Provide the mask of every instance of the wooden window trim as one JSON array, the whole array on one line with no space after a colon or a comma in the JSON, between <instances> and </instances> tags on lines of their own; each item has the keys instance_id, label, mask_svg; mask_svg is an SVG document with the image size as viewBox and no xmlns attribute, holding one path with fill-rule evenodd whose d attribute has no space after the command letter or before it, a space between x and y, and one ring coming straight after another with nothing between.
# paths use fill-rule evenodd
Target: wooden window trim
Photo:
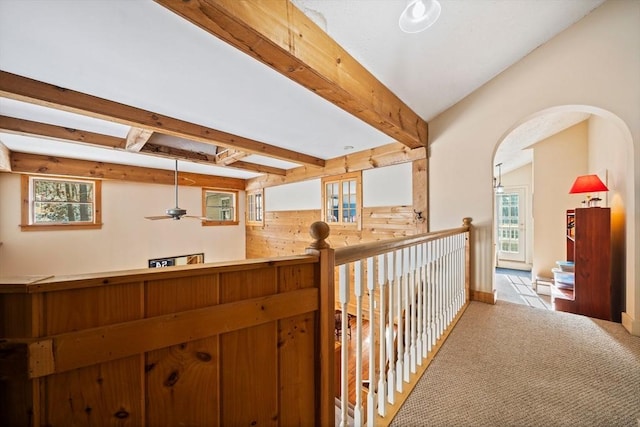
<instances>
[{"instance_id":1,"label":"wooden window trim","mask_svg":"<svg viewBox=\"0 0 640 427\"><path fill-rule=\"evenodd\" d=\"M256 226L264 226L264 220L265 216L264 207L265 206L264 201L264 191L262 189L254 191L247 192L246 197L246 224ZM262 216L260 220L250 220L250 208L251 206L249 202L250 196L261 195L261 208Z\"/></svg>"},{"instance_id":2,"label":"wooden window trim","mask_svg":"<svg viewBox=\"0 0 640 427\"><path fill-rule=\"evenodd\" d=\"M333 227L362 230L362 171L347 173L321 178L321 195L322 199L321 220ZM341 221L335 222L331 222L327 221L326 212L327 211L326 204L326 183L339 182L341 187L341 183L347 180L356 180L356 221L352 223L346 223Z\"/></svg>"},{"instance_id":3,"label":"wooden window trim","mask_svg":"<svg viewBox=\"0 0 640 427\"><path fill-rule=\"evenodd\" d=\"M79 181L92 182L94 186L94 219L93 223L81 224L53 224L49 225L43 224L31 224L30 211L30 178L57 179L58 177L53 177L37 175L31 175L23 174L21 177L21 223L20 225L21 231L34 231L77 230L101 229L103 224L101 214L102 210L101 205L101 200L102 196L101 191L101 180L90 180L72 177L59 177L62 179L69 179L75 181Z\"/></svg>"},{"instance_id":4,"label":"wooden window trim","mask_svg":"<svg viewBox=\"0 0 640 427\"><path fill-rule=\"evenodd\" d=\"M202 226L224 226L239 225L238 205L239 203L239 192L236 190L218 188L202 187L202 217L206 217L206 196L207 192L217 192L234 194L234 220L202 220Z\"/></svg>"}]
</instances>

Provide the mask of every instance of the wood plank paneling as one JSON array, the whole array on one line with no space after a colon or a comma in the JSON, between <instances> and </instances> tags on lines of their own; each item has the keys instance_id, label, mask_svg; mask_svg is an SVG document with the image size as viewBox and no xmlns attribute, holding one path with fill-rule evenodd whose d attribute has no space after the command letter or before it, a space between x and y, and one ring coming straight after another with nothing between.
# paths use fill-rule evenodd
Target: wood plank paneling
<instances>
[{"instance_id":1,"label":"wood plank paneling","mask_svg":"<svg viewBox=\"0 0 640 427\"><path fill-rule=\"evenodd\" d=\"M282 256L303 253L312 241L309 232L309 226L314 222L320 220L320 210L298 211L288 211L266 212L264 226L247 226L246 249L247 258L256 258L272 256ZM362 230L358 230L354 227L345 227L335 226L331 227L331 233L327 241L333 248L416 234L417 230L421 228L414 220L413 208L409 206L391 206L387 207L364 208L362 213L363 221Z\"/></svg>"},{"instance_id":2,"label":"wood plank paneling","mask_svg":"<svg viewBox=\"0 0 640 427\"><path fill-rule=\"evenodd\" d=\"M147 422L149 426L176 425L210 426L219 425L219 390L217 385L219 380L219 353L218 336L187 342L153 351L147 352L145 358L145 369L147 412ZM206 275L186 278L180 282L170 279L150 281L146 286L145 299L146 317L162 315L180 311L206 307L218 304L218 275Z\"/></svg>"},{"instance_id":3,"label":"wood plank paneling","mask_svg":"<svg viewBox=\"0 0 640 427\"><path fill-rule=\"evenodd\" d=\"M315 354L316 317L313 312L283 319L278 322L278 363L280 367L278 382L282 390L280 398L280 425L287 426L297 425L302 426L315 424L316 411L312 401L308 399L298 399L298 396L312 396L317 387L314 380L315 372L315 358L311 355ZM314 270L305 266L287 266L278 269L278 286L279 292L291 291L313 287L314 279Z\"/></svg>"},{"instance_id":4,"label":"wood plank paneling","mask_svg":"<svg viewBox=\"0 0 640 427\"><path fill-rule=\"evenodd\" d=\"M129 426L138 426L144 424L144 415L141 394L142 373L140 360L140 356L136 355L128 358L91 366L60 374L54 374L43 379L45 392L44 407L45 421L36 425L67 426L96 425Z\"/></svg>"},{"instance_id":5,"label":"wood plank paneling","mask_svg":"<svg viewBox=\"0 0 640 427\"><path fill-rule=\"evenodd\" d=\"M145 421L141 396L142 374L140 356L130 357L49 376L43 379L44 408L40 425L140 425ZM45 334L49 335L142 318L142 296L140 283L130 283L113 286L107 286L89 289L77 289L64 292L52 292L44 295L43 310L45 315L43 321Z\"/></svg>"},{"instance_id":6,"label":"wood plank paneling","mask_svg":"<svg viewBox=\"0 0 640 427\"><path fill-rule=\"evenodd\" d=\"M225 369L220 372L220 387L223 392L220 399L221 413L221 425L251 425L278 426L278 370L272 368L277 366L277 321L220 335L220 351L221 363ZM220 287L220 303L226 303L271 294L277 291L277 277L271 268L251 271L230 273L221 278ZM239 400L236 396L244 396L253 404L247 405L245 401Z\"/></svg>"}]
</instances>

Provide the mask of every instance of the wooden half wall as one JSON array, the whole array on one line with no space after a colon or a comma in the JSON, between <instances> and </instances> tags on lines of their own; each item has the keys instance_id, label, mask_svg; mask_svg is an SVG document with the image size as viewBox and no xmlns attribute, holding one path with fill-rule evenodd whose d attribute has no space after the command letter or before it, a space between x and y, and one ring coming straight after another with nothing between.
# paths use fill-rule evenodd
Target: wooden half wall
<instances>
[{"instance_id":1,"label":"wooden half wall","mask_svg":"<svg viewBox=\"0 0 640 427\"><path fill-rule=\"evenodd\" d=\"M220 264L209 264L57 278L36 277L5 279L0 285L0 425L25 426L115 425L142 426L318 425L333 422L333 398L325 398L331 406L321 402L321 396L333 396L321 376L332 378L333 372L328 354L332 329L327 332L320 315L321 301L331 300L333 295L320 292L320 257L313 255ZM328 337L324 346L320 336L321 328Z\"/></svg>"}]
</instances>

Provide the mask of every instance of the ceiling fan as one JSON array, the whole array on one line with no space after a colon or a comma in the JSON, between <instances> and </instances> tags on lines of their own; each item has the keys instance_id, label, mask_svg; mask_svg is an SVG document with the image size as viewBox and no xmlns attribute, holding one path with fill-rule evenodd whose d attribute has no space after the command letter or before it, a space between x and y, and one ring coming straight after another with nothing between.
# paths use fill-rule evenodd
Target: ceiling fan
<instances>
[{"instance_id":1,"label":"ceiling fan","mask_svg":"<svg viewBox=\"0 0 640 427\"><path fill-rule=\"evenodd\" d=\"M175 189L175 207L166 210L166 215L154 216L148 216L144 219L155 220L168 219L179 220L182 218L192 218L202 220L207 220L207 217L190 216L186 215L187 211L183 209L178 206L178 161L176 158L175 163L174 183Z\"/></svg>"}]
</instances>

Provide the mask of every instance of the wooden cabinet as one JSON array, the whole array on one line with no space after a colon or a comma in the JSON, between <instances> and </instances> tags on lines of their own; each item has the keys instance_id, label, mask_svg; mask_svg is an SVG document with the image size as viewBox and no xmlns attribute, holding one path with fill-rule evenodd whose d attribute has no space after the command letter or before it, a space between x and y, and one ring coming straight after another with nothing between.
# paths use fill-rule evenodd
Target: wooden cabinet
<instances>
[{"instance_id":1,"label":"wooden cabinet","mask_svg":"<svg viewBox=\"0 0 640 427\"><path fill-rule=\"evenodd\" d=\"M607 320L620 321L620 306L617 298L618 294L611 279L612 267L611 235L610 222L610 208L589 207L591 208L579 208L567 211L566 218L567 261L573 261L575 265L574 288L572 292L554 287L552 294L556 310L570 312Z\"/></svg>"}]
</instances>

